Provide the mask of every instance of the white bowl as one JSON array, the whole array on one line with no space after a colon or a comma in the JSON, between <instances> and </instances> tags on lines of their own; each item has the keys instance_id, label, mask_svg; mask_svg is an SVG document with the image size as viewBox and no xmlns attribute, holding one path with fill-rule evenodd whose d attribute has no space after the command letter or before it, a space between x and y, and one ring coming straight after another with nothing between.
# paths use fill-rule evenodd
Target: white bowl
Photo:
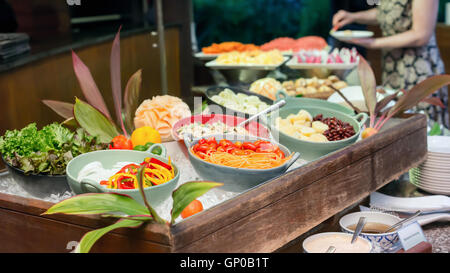
<instances>
[{"instance_id":1,"label":"white bowl","mask_svg":"<svg viewBox=\"0 0 450 273\"><path fill-rule=\"evenodd\" d=\"M378 223L383 224L391 226L402 220L400 218L390 214L379 212L366 211L364 212L357 212L346 215L341 218L339 222L342 231L348 233L353 234L352 230L348 229L349 226L357 224L360 217L366 217L366 223ZM368 240L373 244L383 249L388 249L395 245L394 244L398 242L398 235L397 231L391 231L393 232L376 234L368 233L361 233L360 236Z\"/></svg>"},{"instance_id":2,"label":"white bowl","mask_svg":"<svg viewBox=\"0 0 450 273\"><path fill-rule=\"evenodd\" d=\"M348 233L340 232L327 232L313 235L309 237L304 240L302 245L305 253L325 253L328 249L330 245L336 247L336 253L371 253L372 249L372 243L368 240L359 236L355 243L351 244L352 235ZM315 242L317 245L313 245Z\"/></svg>"},{"instance_id":3,"label":"white bowl","mask_svg":"<svg viewBox=\"0 0 450 273\"><path fill-rule=\"evenodd\" d=\"M349 86L340 90L343 95L356 107L362 111L368 111L365 102L365 100L361 86ZM349 108L352 109L342 97L336 92L335 91L328 99L329 102L340 104ZM385 96L377 92L377 101L381 101ZM390 107L393 106L394 102L392 102L386 107ZM390 93L389 92L385 95L389 95Z\"/></svg>"},{"instance_id":4,"label":"white bowl","mask_svg":"<svg viewBox=\"0 0 450 273\"><path fill-rule=\"evenodd\" d=\"M428 151L432 153L436 153L437 155L441 155L446 157L450 157L450 137L448 136L428 136Z\"/></svg>"}]
</instances>

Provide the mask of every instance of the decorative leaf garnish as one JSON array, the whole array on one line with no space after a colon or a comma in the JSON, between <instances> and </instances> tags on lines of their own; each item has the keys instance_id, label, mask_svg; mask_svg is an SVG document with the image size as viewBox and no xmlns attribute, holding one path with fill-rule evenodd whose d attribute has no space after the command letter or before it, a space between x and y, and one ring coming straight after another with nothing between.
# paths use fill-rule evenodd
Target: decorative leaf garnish
<instances>
[{"instance_id":1,"label":"decorative leaf garnish","mask_svg":"<svg viewBox=\"0 0 450 273\"><path fill-rule=\"evenodd\" d=\"M116 213L120 213L124 215L147 215L148 213L146 208L129 196L112 193L99 193L97 194L89 193L75 196L62 201L54 205L46 211L43 215L53 214L62 213L60 214L81 215L89 215L109 213L109 214Z\"/></svg>"},{"instance_id":2,"label":"decorative leaf garnish","mask_svg":"<svg viewBox=\"0 0 450 273\"><path fill-rule=\"evenodd\" d=\"M183 210L193 201L207 192L212 189L223 185L223 183L209 182L187 182L182 185L172 193L173 203L173 207L171 211L171 223L174 223L176 218L180 215Z\"/></svg>"},{"instance_id":3,"label":"decorative leaf garnish","mask_svg":"<svg viewBox=\"0 0 450 273\"><path fill-rule=\"evenodd\" d=\"M143 221L127 219L121 219L114 224L103 228L91 231L85 234L82 238L80 242L75 251L75 252L80 253L88 253L92 247L102 236L111 231L115 229L127 227L132 228L136 228L140 226L144 223Z\"/></svg>"},{"instance_id":4,"label":"decorative leaf garnish","mask_svg":"<svg viewBox=\"0 0 450 273\"><path fill-rule=\"evenodd\" d=\"M370 127L373 127L375 121L376 115L375 111L377 103L376 78L372 69L365 59L360 55L360 60L358 67L358 72L361 85L366 105L370 115Z\"/></svg>"},{"instance_id":5,"label":"decorative leaf garnish","mask_svg":"<svg viewBox=\"0 0 450 273\"><path fill-rule=\"evenodd\" d=\"M106 116L106 117L111 118L110 114L108 110L101 94L93 78L89 69L81 60L76 53L72 51L73 66L74 70L82 91L86 99L92 106L96 108Z\"/></svg>"},{"instance_id":6,"label":"decorative leaf garnish","mask_svg":"<svg viewBox=\"0 0 450 273\"><path fill-rule=\"evenodd\" d=\"M440 98L436 97L428 97L424 99L421 101L435 106L436 106L440 107L444 109L445 109L445 106L443 102Z\"/></svg>"},{"instance_id":7,"label":"decorative leaf garnish","mask_svg":"<svg viewBox=\"0 0 450 273\"><path fill-rule=\"evenodd\" d=\"M395 92L395 93L385 97L382 100L378 102L376 106L375 112L378 116L378 113L384 109L388 104L396 98L397 98L400 91Z\"/></svg>"},{"instance_id":8,"label":"decorative leaf garnish","mask_svg":"<svg viewBox=\"0 0 450 273\"><path fill-rule=\"evenodd\" d=\"M409 109L415 106L424 99L441 88L450 84L450 75L439 75L437 76L433 76L423 81L415 86L409 91L405 95L401 96L396 104L389 112L388 116L394 116L401 113L401 112Z\"/></svg>"},{"instance_id":9,"label":"decorative leaf garnish","mask_svg":"<svg viewBox=\"0 0 450 273\"><path fill-rule=\"evenodd\" d=\"M69 119L69 118L73 117L73 104L71 103L64 102L52 100L43 100L41 101L59 115L65 119Z\"/></svg>"},{"instance_id":10,"label":"decorative leaf garnish","mask_svg":"<svg viewBox=\"0 0 450 273\"><path fill-rule=\"evenodd\" d=\"M112 93L115 107L115 111L118 124L122 127L123 133L127 138L127 132L124 126L122 115L122 95L121 76L121 72L120 49L120 31L122 27L121 25L118 31L113 42L110 59L110 70Z\"/></svg>"},{"instance_id":11,"label":"decorative leaf garnish","mask_svg":"<svg viewBox=\"0 0 450 273\"><path fill-rule=\"evenodd\" d=\"M160 217L157 213L149 204L146 197L144 190L144 174L145 168L148 168L145 164L140 167L136 176L138 183L140 193L143 200L150 214L154 219L155 221L159 223L164 224L166 223L166 221Z\"/></svg>"},{"instance_id":12,"label":"decorative leaf garnish","mask_svg":"<svg viewBox=\"0 0 450 273\"><path fill-rule=\"evenodd\" d=\"M438 136L442 134L441 128L439 123L437 122L435 122L432 128L429 133L429 136Z\"/></svg>"},{"instance_id":13,"label":"decorative leaf garnish","mask_svg":"<svg viewBox=\"0 0 450 273\"><path fill-rule=\"evenodd\" d=\"M363 56L359 56L360 60L358 66L358 71L359 79L361 83L361 86L366 103L367 109L369 110L370 120L370 127L374 126L376 116L375 109L377 105L377 83L372 69Z\"/></svg>"},{"instance_id":14,"label":"decorative leaf garnish","mask_svg":"<svg viewBox=\"0 0 450 273\"><path fill-rule=\"evenodd\" d=\"M124 101L124 117L126 126L130 131L134 131L134 118L136 110L139 105L139 100L142 81L142 70L138 70L136 73L131 76L128 82L125 90Z\"/></svg>"},{"instance_id":15,"label":"decorative leaf garnish","mask_svg":"<svg viewBox=\"0 0 450 273\"><path fill-rule=\"evenodd\" d=\"M76 102L74 108L74 116L79 125L86 130L89 134L93 136L97 136L100 142L105 143L109 143L115 137L120 134L115 125L112 121L105 116L98 110L92 106L76 98Z\"/></svg>"}]
</instances>

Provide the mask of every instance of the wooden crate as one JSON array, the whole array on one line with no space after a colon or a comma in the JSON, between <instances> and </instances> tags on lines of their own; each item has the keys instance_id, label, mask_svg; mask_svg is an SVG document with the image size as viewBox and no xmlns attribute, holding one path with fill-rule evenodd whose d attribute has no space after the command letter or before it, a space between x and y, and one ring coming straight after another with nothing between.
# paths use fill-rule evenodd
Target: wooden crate
<instances>
[{"instance_id":1,"label":"wooden crate","mask_svg":"<svg viewBox=\"0 0 450 273\"><path fill-rule=\"evenodd\" d=\"M157 224L147 224L137 229L120 229L110 233L97 242L92 251L98 252L272 252L281 248L334 215L351 206L394 179L425 160L427 152L427 143L426 116L416 115L405 119L392 120L381 133L297 169L175 225L171 227ZM68 252L66 246L71 241L77 241L88 231L111 224L113 220L92 216L40 215L53 204L51 203L4 194L0 194L0 221L2 228L0 235L0 252Z\"/></svg>"}]
</instances>

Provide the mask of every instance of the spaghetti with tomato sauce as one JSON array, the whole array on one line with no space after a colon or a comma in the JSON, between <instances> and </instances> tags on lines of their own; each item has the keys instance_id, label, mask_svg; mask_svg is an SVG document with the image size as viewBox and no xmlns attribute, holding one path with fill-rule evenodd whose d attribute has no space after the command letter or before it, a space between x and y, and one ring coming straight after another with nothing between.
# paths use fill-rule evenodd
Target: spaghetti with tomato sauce
<instances>
[{"instance_id":1,"label":"spaghetti with tomato sauce","mask_svg":"<svg viewBox=\"0 0 450 273\"><path fill-rule=\"evenodd\" d=\"M268 141L260 140L253 142L240 142L238 141L234 143L228 140L223 139L218 142L212 137L208 139L202 139L191 148L192 153L199 158L210 163L229 167L251 169L269 169L278 167L282 165L292 157L292 155L287 157L280 149L278 146Z\"/></svg>"}]
</instances>

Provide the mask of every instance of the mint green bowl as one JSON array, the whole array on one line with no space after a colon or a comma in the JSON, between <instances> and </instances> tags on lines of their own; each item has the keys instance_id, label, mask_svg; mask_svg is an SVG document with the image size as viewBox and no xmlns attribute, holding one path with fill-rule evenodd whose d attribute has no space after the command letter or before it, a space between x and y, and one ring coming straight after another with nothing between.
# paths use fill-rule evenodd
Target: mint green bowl
<instances>
[{"instance_id":1,"label":"mint green bowl","mask_svg":"<svg viewBox=\"0 0 450 273\"><path fill-rule=\"evenodd\" d=\"M80 172L87 164L98 161L102 164L104 169L112 169L115 164L119 162L132 162L138 164L142 163L144 159L150 157L155 158L163 162L168 163L168 159L166 157L166 149L160 144L154 144L146 152L130 150L109 150L97 151L83 154L72 159L66 167L67 179L70 187L75 194L92 193L117 193L127 195L131 197L142 204L145 204L138 189L129 190L117 189L109 189L99 184L100 181L93 181L86 179L82 181L78 181L78 176ZM163 184L146 188L144 190L147 200L151 206L158 206L172 195L173 190L176 188L180 176L178 167L172 162L174 169L175 177L171 180ZM152 150L157 147L160 147L163 151L161 157L150 152Z\"/></svg>"},{"instance_id":2,"label":"mint green bowl","mask_svg":"<svg viewBox=\"0 0 450 273\"><path fill-rule=\"evenodd\" d=\"M306 110L314 117L319 114L322 114L324 118L330 117L334 117L353 126L356 134L349 138L343 140L324 143L320 143L301 140L290 136L279 131L276 127L275 122L276 116L272 114L267 118L268 127L270 127L272 135L277 140L277 135L280 143L284 145L293 152L298 152L301 154L301 158L310 161L315 160L328 154L351 145L357 141L361 133L361 129L369 117L366 113L362 113L355 116L350 116L339 111L316 107L296 106L290 105L292 106L285 106L278 111L278 116L284 119L291 114L296 114L301 110Z\"/></svg>"},{"instance_id":3,"label":"mint green bowl","mask_svg":"<svg viewBox=\"0 0 450 273\"><path fill-rule=\"evenodd\" d=\"M275 103L283 99L286 101L286 105L282 108L291 107L316 107L323 108L339 112L346 114L350 116L355 116L355 112L351 109L339 104L319 99L296 97L289 96L285 91L279 90L276 94L276 99Z\"/></svg>"}]
</instances>

